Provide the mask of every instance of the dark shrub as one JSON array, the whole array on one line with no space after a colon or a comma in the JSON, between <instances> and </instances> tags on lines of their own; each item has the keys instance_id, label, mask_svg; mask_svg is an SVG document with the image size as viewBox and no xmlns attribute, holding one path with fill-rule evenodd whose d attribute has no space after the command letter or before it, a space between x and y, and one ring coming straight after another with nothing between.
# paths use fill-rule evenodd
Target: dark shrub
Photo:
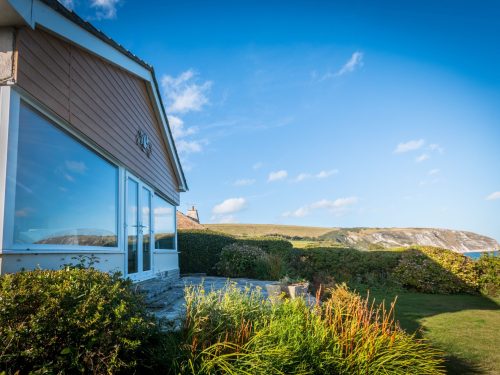
<instances>
[{"instance_id":1,"label":"dark shrub","mask_svg":"<svg viewBox=\"0 0 500 375\"><path fill-rule=\"evenodd\" d=\"M289 242L285 240L274 238L246 238L242 239L221 233L217 232L202 230L183 230L178 232L178 248L180 252L180 267L181 273L205 273L209 275L218 275L216 264L219 262L221 254L223 248L234 243L257 247L270 255L269 260L274 265L274 269L279 271L270 272L274 275L278 273L283 274L286 272L286 265L294 246Z\"/></svg>"},{"instance_id":2,"label":"dark shrub","mask_svg":"<svg viewBox=\"0 0 500 375\"><path fill-rule=\"evenodd\" d=\"M234 243L223 248L220 255L220 259L216 266L217 272L221 275L228 277L245 277L261 279L266 279L268 275L268 271L267 267L269 255L258 247L238 243Z\"/></svg>"},{"instance_id":3,"label":"dark shrub","mask_svg":"<svg viewBox=\"0 0 500 375\"><path fill-rule=\"evenodd\" d=\"M401 257L401 252L385 251L361 251L350 248L312 248L301 250L295 250L292 260L291 267L296 275L312 281L317 286L320 284L327 285L345 282L352 284L366 284L370 285L379 284L385 284L391 281L390 276L393 270L397 265Z\"/></svg>"},{"instance_id":4,"label":"dark shrub","mask_svg":"<svg viewBox=\"0 0 500 375\"><path fill-rule=\"evenodd\" d=\"M216 232L203 230L183 230L178 232L178 244L180 269L181 273L206 273L210 275L215 275L217 271L215 267L220 258L221 251L226 246L236 242L236 239L232 236Z\"/></svg>"},{"instance_id":5,"label":"dark shrub","mask_svg":"<svg viewBox=\"0 0 500 375\"><path fill-rule=\"evenodd\" d=\"M395 279L406 288L427 293L477 293L478 289L478 276L475 265L473 260L461 254L446 249L431 247L417 246L401 252L401 259L393 274Z\"/></svg>"},{"instance_id":6,"label":"dark shrub","mask_svg":"<svg viewBox=\"0 0 500 375\"><path fill-rule=\"evenodd\" d=\"M147 357L153 353L148 349L159 336L155 323L145 311L141 299L130 289L130 283L122 279L117 275L111 275L92 269L67 269L58 271L38 270L0 276L0 371L4 369L8 373L36 371L40 373L112 373L128 371L132 372L149 366Z\"/></svg>"},{"instance_id":7,"label":"dark shrub","mask_svg":"<svg viewBox=\"0 0 500 375\"><path fill-rule=\"evenodd\" d=\"M476 262L476 269L478 274L479 280L478 282L482 292L488 295L496 297L500 295L500 256L494 254L490 254L484 253Z\"/></svg>"}]
</instances>

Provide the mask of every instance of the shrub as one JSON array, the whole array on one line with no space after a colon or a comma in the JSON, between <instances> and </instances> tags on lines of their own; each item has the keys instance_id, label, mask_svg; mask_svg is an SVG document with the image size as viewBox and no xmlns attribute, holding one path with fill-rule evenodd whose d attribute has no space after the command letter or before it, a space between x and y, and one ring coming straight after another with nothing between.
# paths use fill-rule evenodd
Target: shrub
<instances>
[{"instance_id":1,"label":"shrub","mask_svg":"<svg viewBox=\"0 0 500 375\"><path fill-rule=\"evenodd\" d=\"M500 295L500 256L494 254L490 254L484 253L476 262L476 267L478 275L478 282L482 292L485 294L496 297Z\"/></svg>"},{"instance_id":2,"label":"shrub","mask_svg":"<svg viewBox=\"0 0 500 375\"><path fill-rule=\"evenodd\" d=\"M397 374L444 374L441 356L425 342L401 330L393 319L393 305L388 312L383 305L377 306L351 292L344 286L339 286L331 292L331 296L325 303L310 307L302 299L270 301L264 300L258 290L240 290L232 284L228 284L225 289L206 293L202 287L189 287L186 292L187 315L178 340L182 343L173 365L175 373L212 374L370 374L378 373Z\"/></svg>"},{"instance_id":3,"label":"shrub","mask_svg":"<svg viewBox=\"0 0 500 375\"><path fill-rule=\"evenodd\" d=\"M145 311L141 299L130 289L130 283L122 279L117 275L111 275L92 269L68 269L56 271L39 270L2 275L0 281L0 371L27 373L33 371L40 373L111 373L128 370L132 372L149 366L148 357L153 353L148 349L157 338L158 331L153 320Z\"/></svg>"},{"instance_id":4,"label":"shrub","mask_svg":"<svg viewBox=\"0 0 500 375\"><path fill-rule=\"evenodd\" d=\"M406 288L427 293L477 293L479 285L478 282L478 275L473 260L461 254L448 250L439 248L419 246L413 247L406 251L401 252L401 259L398 265L394 270L393 274L394 278Z\"/></svg>"},{"instance_id":5,"label":"shrub","mask_svg":"<svg viewBox=\"0 0 500 375\"><path fill-rule=\"evenodd\" d=\"M236 239L232 236L216 232L204 230L183 230L178 232L178 239L179 261L181 273L205 273L212 275L216 275L216 265L219 260L222 249L226 246L236 242Z\"/></svg>"},{"instance_id":6,"label":"shrub","mask_svg":"<svg viewBox=\"0 0 500 375\"><path fill-rule=\"evenodd\" d=\"M220 257L220 259L216 266L217 272L222 275L228 277L240 277L265 278L267 271L265 267L268 255L258 247L235 243L234 243L223 248Z\"/></svg>"},{"instance_id":7,"label":"shrub","mask_svg":"<svg viewBox=\"0 0 500 375\"><path fill-rule=\"evenodd\" d=\"M178 248L180 252L180 256L179 260L181 273L205 273L209 275L218 275L216 264L219 262L221 254L223 248L234 243L251 246L259 248L270 255L269 261L274 264L275 271L271 274L284 274L290 254L293 250L293 245L289 242L285 240L274 238L247 238L241 239L226 234L204 230L183 230L178 232ZM279 279L278 275L275 279Z\"/></svg>"},{"instance_id":8,"label":"shrub","mask_svg":"<svg viewBox=\"0 0 500 375\"><path fill-rule=\"evenodd\" d=\"M370 285L379 284L386 284L391 282L390 276L393 270L397 265L401 257L401 253L392 251L361 251L350 248L309 248L311 249L296 250L292 258L291 267L295 275L313 281L314 286L325 285L332 285L339 283L346 282L352 284L366 284Z\"/></svg>"}]
</instances>

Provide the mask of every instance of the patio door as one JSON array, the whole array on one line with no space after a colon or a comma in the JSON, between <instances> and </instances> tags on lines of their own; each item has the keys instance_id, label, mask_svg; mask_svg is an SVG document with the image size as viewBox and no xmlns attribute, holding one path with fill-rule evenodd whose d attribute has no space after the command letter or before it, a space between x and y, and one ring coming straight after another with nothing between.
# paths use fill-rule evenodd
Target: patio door
<instances>
[{"instance_id":1,"label":"patio door","mask_svg":"<svg viewBox=\"0 0 500 375\"><path fill-rule=\"evenodd\" d=\"M152 219L152 199L153 193L152 189L130 174L127 173L126 180L125 225L127 269L127 276L135 280L139 280L147 278L153 274L152 255L153 236Z\"/></svg>"}]
</instances>

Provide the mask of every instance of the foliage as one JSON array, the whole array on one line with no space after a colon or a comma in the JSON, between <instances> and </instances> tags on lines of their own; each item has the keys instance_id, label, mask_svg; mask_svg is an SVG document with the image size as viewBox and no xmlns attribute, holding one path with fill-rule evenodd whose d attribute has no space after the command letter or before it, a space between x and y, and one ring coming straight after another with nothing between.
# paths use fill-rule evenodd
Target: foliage
<instances>
[{"instance_id":1,"label":"foliage","mask_svg":"<svg viewBox=\"0 0 500 375\"><path fill-rule=\"evenodd\" d=\"M267 265L269 255L258 247L238 243L234 243L223 248L220 257L220 259L216 266L218 273L228 277L248 277L260 279L266 279L268 275Z\"/></svg>"},{"instance_id":2,"label":"foliage","mask_svg":"<svg viewBox=\"0 0 500 375\"><path fill-rule=\"evenodd\" d=\"M387 311L383 305L376 305L351 292L344 286L339 286L332 290L330 298L324 303L309 307L303 299L270 301L264 300L258 290L241 290L229 283L224 290L207 292L201 287L191 287L186 290L186 320L179 336L179 351L175 357L172 372L178 373L205 374L346 374L358 373L369 374L379 373L402 374L443 374L441 355L423 341L406 333L398 327L393 318L393 306Z\"/></svg>"},{"instance_id":3,"label":"foliage","mask_svg":"<svg viewBox=\"0 0 500 375\"><path fill-rule=\"evenodd\" d=\"M478 282L482 292L488 295L493 296L500 296L500 255L490 254L484 253L476 262L476 267L478 274L479 279Z\"/></svg>"},{"instance_id":4,"label":"foliage","mask_svg":"<svg viewBox=\"0 0 500 375\"><path fill-rule=\"evenodd\" d=\"M31 371L42 373L82 372L87 373L108 373L149 367L148 359L151 354L150 348L158 336L158 332L155 323L145 311L141 299L131 290L130 283L115 275L110 275L93 269L69 268L57 271L41 270L2 275L0 281L0 371L27 373Z\"/></svg>"},{"instance_id":5,"label":"foliage","mask_svg":"<svg viewBox=\"0 0 500 375\"><path fill-rule=\"evenodd\" d=\"M398 265L394 270L393 274L395 279L406 288L427 293L440 293L444 294L453 293L477 293L478 289L478 276L475 265L473 260L461 254L449 250L433 247L418 246L405 251L401 252L401 259Z\"/></svg>"},{"instance_id":6,"label":"foliage","mask_svg":"<svg viewBox=\"0 0 500 375\"><path fill-rule=\"evenodd\" d=\"M204 230L183 230L178 232L178 246L180 253L180 265L181 273L204 273L212 275L231 276L218 271L217 265L221 259L222 249L229 245L235 243L259 248L269 255L268 259L269 274L272 279L276 279L282 276L286 271L286 264L293 247L291 243L285 240L274 238L238 238L221 233ZM250 274L246 275L240 274L241 277L252 277Z\"/></svg>"},{"instance_id":7,"label":"foliage","mask_svg":"<svg viewBox=\"0 0 500 375\"><path fill-rule=\"evenodd\" d=\"M373 252L361 251L350 248L308 248L310 249L296 250L292 259L291 268L296 275L312 281L316 288L320 285L332 286L338 283L346 282L352 285L361 284L375 285L376 284L387 284L391 282L391 275L392 271L397 265L401 256L400 252L386 251L371 251Z\"/></svg>"}]
</instances>

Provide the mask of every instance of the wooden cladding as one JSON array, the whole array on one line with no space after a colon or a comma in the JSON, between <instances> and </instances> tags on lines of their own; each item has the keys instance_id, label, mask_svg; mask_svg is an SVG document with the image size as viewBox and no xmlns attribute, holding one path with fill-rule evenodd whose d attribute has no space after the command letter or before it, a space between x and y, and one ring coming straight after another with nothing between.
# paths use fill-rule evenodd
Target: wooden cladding
<instances>
[{"instance_id":1,"label":"wooden cladding","mask_svg":"<svg viewBox=\"0 0 500 375\"><path fill-rule=\"evenodd\" d=\"M145 81L79 48L53 36L45 31L23 28L18 31L17 40L18 57L17 84L84 135L115 158L126 168L177 204L179 203L179 183L174 172L173 163L167 152L168 145L162 136L161 125L154 111ZM138 132L146 133L151 149L150 153L145 153L137 143Z\"/></svg>"}]
</instances>

